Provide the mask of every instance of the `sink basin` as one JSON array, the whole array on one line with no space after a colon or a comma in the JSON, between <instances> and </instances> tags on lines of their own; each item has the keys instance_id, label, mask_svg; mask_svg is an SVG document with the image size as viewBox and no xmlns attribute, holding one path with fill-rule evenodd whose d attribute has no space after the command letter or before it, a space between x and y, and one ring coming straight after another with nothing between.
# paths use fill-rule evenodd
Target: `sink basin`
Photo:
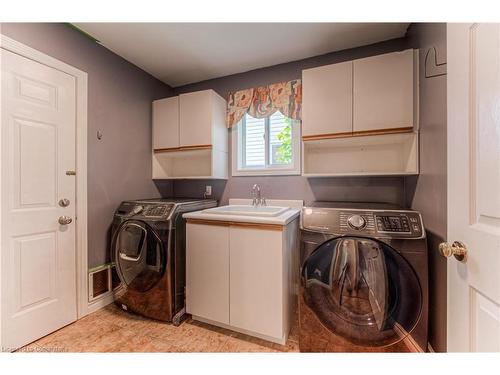
<instances>
[{"instance_id":1,"label":"sink basin","mask_svg":"<svg viewBox=\"0 0 500 375\"><path fill-rule=\"evenodd\" d=\"M213 214L233 215L238 216L247 216L270 217L274 217L280 215L289 209L289 207L269 206L257 206L257 207L246 205L228 205L207 209L202 212Z\"/></svg>"}]
</instances>

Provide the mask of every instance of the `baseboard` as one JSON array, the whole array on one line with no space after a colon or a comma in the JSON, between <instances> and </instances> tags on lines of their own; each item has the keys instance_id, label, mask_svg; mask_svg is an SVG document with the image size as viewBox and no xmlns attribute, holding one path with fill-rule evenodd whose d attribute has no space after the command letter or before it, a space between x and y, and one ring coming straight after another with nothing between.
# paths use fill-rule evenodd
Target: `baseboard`
<instances>
[{"instance_id":1,"label":"baseboard","mask_svg":"<svg viewBox=\"0 0 500 375\"><path fill-rule=\"evenodd\" d=\"M90 302L88 304L87 310L88 314L92 313L114 302L114 299L113 292L108 292L104 294L103 294L97 298Z\"/></svg>"},{"instance_id":2,"label":"baseboard","mask_svg":"<svg viewBox=\"0 0 500 375\"><path fill-rule=\"evenodd\" d=\"M282 338L278 338L261 334L247 330L238 328L222 323L218 322L198 316L192 314L192 319L208 324L212 325L233 331L255 337L267 341L282 345L286 345L286 342L288 337L288 333L285 333Z\"/></svg>"}]
</instances>

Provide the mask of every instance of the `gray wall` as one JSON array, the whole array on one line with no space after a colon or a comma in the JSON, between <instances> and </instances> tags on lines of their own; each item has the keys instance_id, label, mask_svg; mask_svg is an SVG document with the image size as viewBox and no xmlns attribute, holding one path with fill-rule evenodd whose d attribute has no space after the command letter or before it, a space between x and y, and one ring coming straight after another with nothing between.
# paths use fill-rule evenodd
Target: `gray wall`
<instances>
[{"instance_id":1,"label":"gray wall","mask_svg":"<svg viewBox=\"0 0 500 375\"><path fill-rule=\"evenodd\" d=\"M229 198L242 198L249 197L251 187L255 182L261 185L264 196L268 198L297 199L303 199L307 204L315 200L362 201L387 202L405 206L404 178L400 177L319 178L309 179L299 176L274 176L270 177L230 177L227 181L218 181L214 180L202 181L182 180L174 182L174 195L179 196L202 197L205 185L209 184L213 186L214 197L226 204ZM207 89L213 89L223 97L227 98L228 91L241 89L300 78L303 69L355 59L409 48L407 38L399 38L380 43L332 53L219 78L175 88L175 94ZM229 147L231 153L231 141Z\"/></svg>"},{"instance_id":2,"label":"gray wall","mask_svg":"<svg viewBox=\"0 0 500 375\"><path fill-rule=\"evenodd\" d=\"M429 304L430 308L429 323L429 341L435 351L446 352L447 276L447 260L438 254L438 244L445 240L447 235L447 113L447 95L446 76L425 78L424 65L426 52L431 47L435 47L437 51L438 64L446 62L446 23L437 24L412 24L408 31L409 42L416 48L420 48L420 175L416 177L407 177L405 183L407 204L422 213L427 232L429 251Z\"/></svg>"},{"instance_id":3,"label":"gray wall","mask_svg":"<svg viewBox=\"0 0 500 375\"><path fill-rule=\"evenodd\" d=\"M88 73L88 211L89 267L105 263L108 259L108 229L115 209L122 200L135 198L160 196L158 190L151 178L151 100L172 95L171 88L105 48L91 41L65 24L17 24L2 23L0 32L5 35L69 64ZM162 190L162 194L170 194L172 184L165 182L157 185ZM101 141L97 141L96 134L98 130L102 131L103 137Z\"/></svg>"}]
</instances>

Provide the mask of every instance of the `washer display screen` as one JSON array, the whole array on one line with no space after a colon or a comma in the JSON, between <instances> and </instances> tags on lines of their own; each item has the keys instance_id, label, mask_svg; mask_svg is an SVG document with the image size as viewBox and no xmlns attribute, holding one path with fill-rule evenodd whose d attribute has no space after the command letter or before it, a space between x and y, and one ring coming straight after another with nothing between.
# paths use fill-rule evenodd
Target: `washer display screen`
<instances>
[{"instance_id":1,"label":"washer display screen","mask_svg":"<svg viewBox=\"0 0 500 375\"><path fill-rule=\"evenodd\" d=\"M409 221L407 216L397 216L381 215L377 215L376 218L378 231L389 232L406 232L410 233Z\"/></svg>"}]
</instances>

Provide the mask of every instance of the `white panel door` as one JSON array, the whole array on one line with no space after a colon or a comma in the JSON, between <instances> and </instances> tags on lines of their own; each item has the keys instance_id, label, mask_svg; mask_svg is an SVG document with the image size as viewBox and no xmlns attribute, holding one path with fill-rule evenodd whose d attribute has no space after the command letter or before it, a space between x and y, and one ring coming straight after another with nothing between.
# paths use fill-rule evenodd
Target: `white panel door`
<instances>
[{"instance_id":1,"label":"white panel door","mask_svg":"<svg viewBox=\"0 0 500 375\"><path fill-rule=\"evenodd\" d=\"M353 62L349 61L305 70L302 72L303 90L302 127L302 136L324 135L331 134L343 134L352 132L352 70Z\"/></svg>"},{"instance_id":2,"label":"white panel door","mask_svg":"<svg viewBox=\"0 0 500 375\"><path fill-rule=\"evenodd\" d=\"M188 313L220 323L229 324L229 226L204 225L188 223L186 231L186 309Z\"/></svg>"},{"instance_id":3,"label":"white panel door","mask_svg":"<svg viewBox=\"0 0 500 375\"><path fill-rule=\"evenodd\" d=\"M462 241L468 249L468 260L461 262L451 256L448 262L448 319L447 339L448 351L500 351L500 24L447 24L447 39L448 145L448 241Z\"/></svg>"},{"instance_id":4,"label":"white panel door","mask_svg":"<svg viewBox=\"0 0 500 375\"><path fill-rule=\"evenodd\" d=\"M210 90L205 90L179 95L180 106L180 146L189 146L212 145L212 123L213 119L212 112L213 108L212 99L213 92Z\"/></svg>"},{"instance_id":5,"label":"white panel door","mask_svg":"<svg viewBox=\"0 0 500 375\"><path fill-rule=\"evenodd\" d=\"M281 339L284 333L283 280L283 245L282 238L284 233L280 231L235 227L230 227L230 325L238 328Z\"/></svg>"},{"instance_id":6,"label":"white panel door","mask_svg":"<svg viewBox=\"0 0 500 375\"><path fill-rule=\"evenodd\" d=\"M401 52L397 52L355 60L353 67L353 79L354 83L353 90L353 131L358 132L402 128L409 128L414 126L414 81L414 50L407 50Z\"/></svg>"},{"instance_id":7,"label":"white panel door","mask_svg":"<svg viewBox=\"0 0 500 375\"><path fill-rule=\"evenodd\" d=\"M67 225L59 225L58 218L64 215L75 220L75 177L66 175L66 170L75 170L75 78L67 74L2 49L1 54L2 67L1 76L1 164L2 182L1 205L1 297L2 321L1 342L4 350L12 350L35 340L76 320L75 239L74 223ZM69 207L61 207L57 202L63 198L69 199Z\"/></svg>"},{"instance_id":8,"label":"white panel door","mask_svg":"<svg viewBox=\"0 0 500 375\"><path fill-rule=\"evenodd\" d=\"M153 101L152 107L153 125L153 148L156 149L175 148L179 147L179 96Z\"/></svg>"}]
</instances>

